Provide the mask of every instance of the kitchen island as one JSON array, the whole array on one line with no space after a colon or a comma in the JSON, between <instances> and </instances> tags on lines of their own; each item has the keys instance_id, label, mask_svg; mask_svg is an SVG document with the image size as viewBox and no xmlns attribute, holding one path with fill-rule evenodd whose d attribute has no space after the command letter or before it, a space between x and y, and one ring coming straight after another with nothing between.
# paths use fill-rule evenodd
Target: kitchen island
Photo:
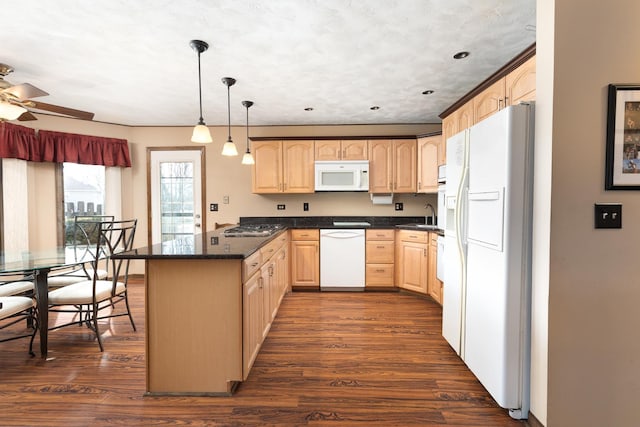
<instances>
[{"instance_id":1,"label":"kitchen island","mask_svg":"<svg viewBox=\"0 0 640 427\"><path fill-rule=\"evenodd\" d=\"M146 371L146 395L230 395L238 384L246 378L255 355L248 351L248 340L257 334L250 331L252 319L261 321L258 329L265 331L265 314L264 306L247 303L245 282L254 282L254 276L260 275L260 268L287 248L287 231L279 231L269 236L251 237L228 237L221 231L213 231L186 239L169 241L117 255L124 258L145 260ZM274 316L286 290L279 281L280 286L272 291L258 294ZM265 267L265 276L274 275L274 266L270 264ZM264 283L259 276L254 290L263 290Z\"/></svg>"}]
</instances>

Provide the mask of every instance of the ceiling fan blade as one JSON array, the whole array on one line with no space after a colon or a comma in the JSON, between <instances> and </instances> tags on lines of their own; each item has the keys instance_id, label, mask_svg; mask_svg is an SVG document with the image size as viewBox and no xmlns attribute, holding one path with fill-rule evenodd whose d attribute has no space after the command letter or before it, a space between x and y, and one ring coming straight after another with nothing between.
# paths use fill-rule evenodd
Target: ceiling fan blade
<instances>
[{"instance_id":1,"label":"ceiling fan blade","mask_svg":"<svg viewBox=\"0 0 640 427\"><path fill-rule=\"evenodd\" d=\"M94 116L94 113L59 106L45 103L37 101L30 101L34 104L30 108L38 110L46 111L62 115L74 117L85 120L92 120Z\"/></svg>"},{"instance_id":2,"label":"ceiling fan blade","mask_svg":"<svg viewBox=\"0 0 640 427\"><path fill-rule=\"evenodd\" d=\"M31 113L27 111L20 116L19 116L17 120L20 121L30 121L37 120L37 118Z\"/></svg>"},{"instance_id":3,"label":"ceiling fan blade","mask_svg":"<svg viewBox=\"0 0 640 427\"><path fill-rule=\"evenodd\" d=\"M25 83L17 85L4 89L4 92L8 92L14 96L19 100L25 100L37 97L46 96L50 94L28 83Z\"/></svg>"}]
</instances>

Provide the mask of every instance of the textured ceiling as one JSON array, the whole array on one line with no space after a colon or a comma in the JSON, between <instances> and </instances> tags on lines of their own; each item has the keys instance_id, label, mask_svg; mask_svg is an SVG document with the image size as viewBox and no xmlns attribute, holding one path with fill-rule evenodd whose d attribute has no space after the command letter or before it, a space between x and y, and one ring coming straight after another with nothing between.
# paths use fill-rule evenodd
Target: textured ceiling
<instances>
[{"instance_id":1,"label":"textured ceiling","mask_svg":"<svg viewBox=\"0 0 640 427\"><path fill-rule=\"evenodd\" d=\"M0 31L0 61L16 68L6 79L14 84L29 82L51 94L36 100L95 113L94 120L129 125L194 125L198 118L197 55L189 46L190 39L202 39L211 45L202 55L203 116L207 125L224 125L227 121L227 92L220 78L228 76L238 79L231 89L231 124L245 124L246 113L241 100L253 100L250 119L252 125L408 123L439 123L438 114L535 41L535 0L105 0L31 0L3 4ZM453 60L453 54L465 50L472 54L464 60ZM421 95L427 89L436 91L430 96ZM369 110L375 104L380 110Z\"/></svg>"}]
</instances>

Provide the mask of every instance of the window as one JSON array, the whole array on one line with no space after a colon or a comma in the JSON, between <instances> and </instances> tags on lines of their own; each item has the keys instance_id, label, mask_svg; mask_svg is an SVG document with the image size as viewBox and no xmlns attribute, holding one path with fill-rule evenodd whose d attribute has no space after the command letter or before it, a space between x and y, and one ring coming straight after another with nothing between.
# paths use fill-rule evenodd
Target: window
<instances>
[{"instance_id":1,"label":"window","mask_svg":"<svg viewBox=\"0 0 640 427\"><path fill-rule=\"evenodd\" d=\"M69 245L73 243L71 236L74 215L104 215L106 195L105 188L105 167L96 165L87 165L72 163L63 163L64 208L64 227L65 245Z\"/></svg>"}]
</instances>

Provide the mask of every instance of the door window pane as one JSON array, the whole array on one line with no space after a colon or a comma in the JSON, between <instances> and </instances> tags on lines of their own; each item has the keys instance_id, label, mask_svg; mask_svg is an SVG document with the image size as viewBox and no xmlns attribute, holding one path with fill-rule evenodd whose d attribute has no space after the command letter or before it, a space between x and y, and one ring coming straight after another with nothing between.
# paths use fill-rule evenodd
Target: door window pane
<instances>
[{"instance_id":1,"label":"door window pane","mask_svg":"<svg viewBox=\"0 0 640 427\"><path fill-rule=\"evenodd\" d=\"M189 162L162 162L160 165L160 196L161 218L161 241L172 240L194 235L194 172L193 163Z\"/></svg>"}]
</instances>

